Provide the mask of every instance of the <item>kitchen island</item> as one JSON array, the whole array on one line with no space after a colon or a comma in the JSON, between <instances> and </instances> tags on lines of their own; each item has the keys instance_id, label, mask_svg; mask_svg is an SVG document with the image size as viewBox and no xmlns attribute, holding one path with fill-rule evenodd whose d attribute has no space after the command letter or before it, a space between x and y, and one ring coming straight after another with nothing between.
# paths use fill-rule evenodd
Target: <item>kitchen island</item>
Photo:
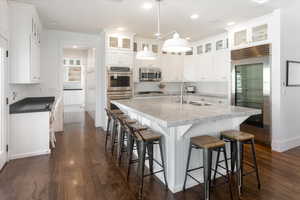
<instances>
[{"instance_id":1,"label":"kitchen island","mask_svg":"<svg viewBox=\"0 0 300 200\"><path fill-rule=\"evenodd\" d=\"M156 98L142 99L121 100L111 101L118 107L132 118L137 120L142 124L146 125L159 132L163 135L165 160L167 176L167 180L169 185L169 189L174 193L181 191L184 181L189 143L191 137L202 135L206 135L219 136L220 132L222 131L234 129L239 129L239 125L249 117L253 115L260 114L260 110L225 105L221 105L199 102L196 104L192 104L188 103L184 104L179 104L179 97L154 97ZM202 151L193 151L190 167L192 168L202 165ZM196 171L195 175L202 183L203 175L202 171ZM196 185L197 183L190 179L187 180L187 188ZM154 152L156 159L160 160L158 150L156 148ZM162 174L157 174L158 178L163 182Z\"/></svg>"}]
</instances>

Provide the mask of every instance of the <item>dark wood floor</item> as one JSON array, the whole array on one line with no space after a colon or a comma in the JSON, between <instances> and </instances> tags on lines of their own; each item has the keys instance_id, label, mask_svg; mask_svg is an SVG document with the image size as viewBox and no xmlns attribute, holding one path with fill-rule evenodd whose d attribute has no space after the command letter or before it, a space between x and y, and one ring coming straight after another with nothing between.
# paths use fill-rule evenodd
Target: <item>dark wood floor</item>
<instances>
[{"instance_id":1,"label":"dark wood floor","mask_svg":"<svg viewBox=\"0 0 300 200\"><path fill-rule=\"evenodd\" d=\"M52 155L15 160L8 163L6 167L0 175L0 200L113 200L134 200L137 192L136 175L137 174L133 173L129 183L124 180L126 167L119 168L115 163L115 159L108 153L104 152L104 134L103 130L93 128L93 122L90 117L82 113L84 121L81 123L70 123L65 125L65 132L62 134L57 134L57 147ZM292 150L286 153L280 153L270 152L268 149L258 146L258 159L262 181L262 187L261 191L256 190L255 176L246 177L245 183L246 185L243 199L252 200L300 200L300 148ZM146 200L199 200L201 196L202 191L201 187L195 187L186 191L185 193L179 193L175 195L165 191L161 184L154 178L147 178L144 195ZM229 199L227 187L223 186L215 189L213 193L213 198L218 200ZM74 118L78 119L78 113L73 113Z\"/></svg>"}]
</instances>

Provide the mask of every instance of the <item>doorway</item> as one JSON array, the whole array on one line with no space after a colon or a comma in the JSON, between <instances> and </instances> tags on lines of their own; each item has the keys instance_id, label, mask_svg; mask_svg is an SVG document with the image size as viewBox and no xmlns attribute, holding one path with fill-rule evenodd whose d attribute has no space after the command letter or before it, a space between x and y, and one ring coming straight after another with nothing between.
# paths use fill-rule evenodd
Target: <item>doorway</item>
<instances>
[{"instance_id":1,"label":"doorway","mask_svg":"<svg viewBox=\"0 0 300 200\"><path fill-rule=\"evenodd\" d=\"M8 75L7 77L8 72L7 63L8 65L7 59L8 56L7 51L7 41L3 38L2 38L0 34L0 168L1 170L7 160L7 144L8 137L7 139L8 123L8 106L6 101L7 93L8 79L7 81Z\"/></svg>"},{"instance_id":2,"label":"doorway","mask_svg":"<svg viewBox=\"0 0 300 200\"><path fill-rule=\"evenodd\" d=\"M70 48L66 47L63 50L63 88L64 110L64 124L73 123L80 123L84 122L85 118L85 111L87 111L87 107L89 104L91 89L95 88L89 83L93 80L89 77L92 71L88 69L93 67L94 63L91 61L95 60L94 56L95 56L93 48L81 47L74 45Z\"/></svg>"}]
</instances>

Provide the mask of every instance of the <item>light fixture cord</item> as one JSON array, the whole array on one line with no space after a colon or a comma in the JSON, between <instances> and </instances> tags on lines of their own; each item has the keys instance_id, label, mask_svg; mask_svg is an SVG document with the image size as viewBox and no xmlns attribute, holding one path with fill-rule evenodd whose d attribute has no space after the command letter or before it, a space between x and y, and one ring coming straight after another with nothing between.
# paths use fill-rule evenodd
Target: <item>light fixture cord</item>
<instances>
[{"instance_id":1,"label":"light fixture cord","mask_svg":"<svg viewBox=\"0 0 300 200\"><path fill-rule=\"evenodd\" d=\"M161 37L160 32L160 0L156 0L158 1L157 12L157 25L158 33L157 31L158 37L159 39Z\"/></svg>"}]
</instances>

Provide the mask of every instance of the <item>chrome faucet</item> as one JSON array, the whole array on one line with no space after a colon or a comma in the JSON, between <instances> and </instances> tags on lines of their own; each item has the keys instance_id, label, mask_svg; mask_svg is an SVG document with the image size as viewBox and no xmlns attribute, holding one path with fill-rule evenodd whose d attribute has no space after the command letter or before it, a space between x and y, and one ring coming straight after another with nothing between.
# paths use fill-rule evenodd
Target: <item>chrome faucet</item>
<instances>
[{"instance_id":1,"label":"chrome faucet","mask_svg":"<svg viewBox=\"0 0 300 200\"><path fill-rule=\"evenodd\" d=\"M183 104L184 104L184 92L185 82L182 82L181 86L181 90L180 103Z\"/></svg>"}]
</instances>

